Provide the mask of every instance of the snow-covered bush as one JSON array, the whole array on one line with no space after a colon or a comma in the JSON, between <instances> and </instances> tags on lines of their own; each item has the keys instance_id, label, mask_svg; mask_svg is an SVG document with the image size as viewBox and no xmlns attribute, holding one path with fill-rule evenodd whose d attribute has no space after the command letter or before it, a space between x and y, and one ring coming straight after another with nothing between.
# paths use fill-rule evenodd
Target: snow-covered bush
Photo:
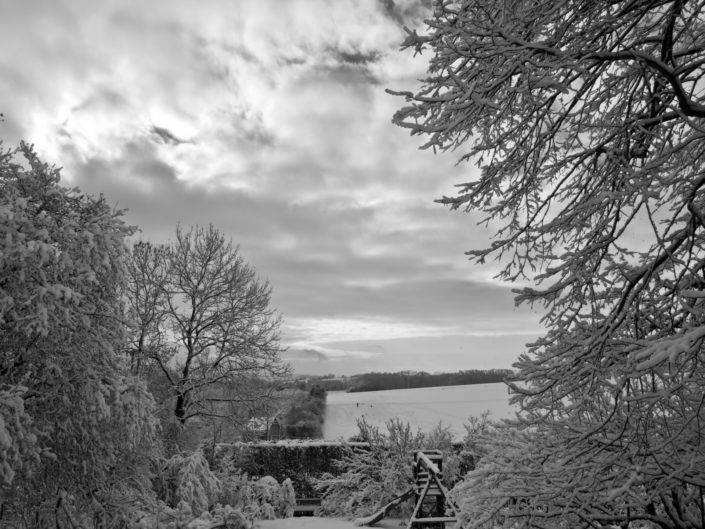
<instances>
[{"instance_id":1,"label":"snow-covered bush","mask_svg":"<svg viewBox=\"0 0 705 529\"><path fill-rule=\"evenodd\" d=\"M176 508L172 508L161 502L157 502L135 511L132 521L124 526L133 529L252 529L252 522L246 519L241 510L228 505L223 506L217 505L209 511L205 511L195 517L187 502L181 502Z\"/></svg>"},{"instance_id":2,"label":"snow-covered bush","mask_svg":"<svg viewBox=\"0 0 705 529\"><path fill-rule=\"evenodd\" d=\"M533 486L534 478L532 474L541 468L541 461L545 458L540 437L535 431L528 431L506 425L498 425L490 430L476 432L473 438L475 447L482 453L476 468L468 473L462 482L458 483L451 491L451 495L460 508L460 520L463 525L480 529L512 528L517 527L516 516L517 512L527 512L536 508L544 511L547 497L537 496L530 500L526 499L535 492ZM556 516L557 527L573 527L581 525L575 518ZM514 510L514 515L508 516L508 509Z\"/></svg>"},{"instance_id":3,"label":"snow-covered bush","mask_svg":"<svg viewBox=\"0 0 705 529\"><path fill-rule=\"evenodd\" d=\"M449 481L450 485L454 484L460 479L464 477L467 472L475 469L477 465L489 451L491 451L494 445L494 441L501 424L493 421L489 419L490 412L486 411L479 416L470 416L464 426L466 431L462 444L461 451L455 451L455 459L458 468L456 478Z\"/></svg>"},{"instance_id":4,"label":"snow-covered bush","mask_svg":"<svg viewBox=\"0 0 705 529\"><path fill-rule=\"evenodd\" d=\"M265 476L259 479L252 479L236 470L232 470L228 472L220 472L220 478L222 489L219 498L219 502L240 510L246 519L252 521L262 519L288 518L293 516L294 507L296 502L293 486L290 479L286 479L281 485L272 476Z\"/></svg>"},{"instance_id":5,"label":"snow-covered bush","mask_svg":"<svg viewBox=\"0 0 705 529\"><path fill-rule=\"evenodd\" d=\"M423 449L440 450L443 455L443 482L449 487L459 482L467 471L473 469L476 458L475 449L481 452L477 435L491 426L486 413L479 418L470 419L467 428L468 433L462 446L454 442L451 430L440 423L429 432L413 431L408 423L397 418L386 421L386 433L362 420L358 421L359 434L354 439L366 442L369 446L348 445L346 452L334 463L338 473L328 472L315 481L315 486L323 495L320 514L350 518L369 515L410 489L413 483L413 456L415 451ZM409 516L414 505L409 502L395 507L396 515Z\"/></svg>"},{"instance_id":6,"label":"snow-covered bush","mask_svg":"<svg viewBox=\"0 0 705 529\"><path fill-rule=\"evenodd\" d=\"M289 518L293 516L294 510L296 503L296 496L292 480L288 478L281 483L274 505L277 516L281 518Z\"/></svg>"},{"instance_id":7,"label":"snow-covered bush","mask_svg":"<svg viewBox=\"0 0 705 529\"><path fill-rule=\"evenodd\" d=\"M177 454L173 456L165 463L160 478L164 500L171 508L183 503L189 506L192 511L197 514L208 509L208 507L215 504L221 491L221 482L211 470L202 452L197 450L190 454Z\"/></svg>"},{"instance_id":8,"label":"snow-covered bush","mask_svg":"<svg viewBox=\"0 0 705 529\"><path fill-rule=\"evenodd\" d=\"M452 430L449 426L445 426L440 422L429 432L425 434L423 441L424 448L429 449L440 450L443 455L442 471L443 475L443 481L447 486L451 486L458 482L469 469L468 458L467 451L464 446L454 442Z\"/></svg>"},{"instance_id":9,"label":"snow-covered bush","mask_svg":"<svg viewBox=\"0 0 705 529\"><path fill-rule=\"evenodd\" d=\"M386 423L387 432L383 433L376 427L370 425L363 419L358 421L359 438L369 444L369 448L349 447L341 459L335 462L335 466L342 472L338 475L327 473L315 481L317 489L323 493L320 512L325 515L351 518L360 516L369 515L409 489L413 483L412 466L413 450L424 448L424 435L419 431L413 432L409 424L395 418ZM401 505L400 510L403 515L411 514L408 505Z\"/></svg>"},{"instance_id":10,"label":"snow-covered bush","mask_svg":"<svg viewBox=\"0 0 705 529\"><path fill-rule=\"evenodd\" d=\"M194 529L214 526L216 521L227 524L223 527L235 529L249 528L255 520L291 517L295 506L295 495L291 480L286 480L280 485L271 475L256 479L251 479L226 462L217 473L212 472L202 452L198 450L189 454L178 454L171 457L164 466L156 484L162 499L144 508L141 524L147 529L147 524L160 519L165 523L167 528L182 529Z\"/></svg>"}]
</instances>

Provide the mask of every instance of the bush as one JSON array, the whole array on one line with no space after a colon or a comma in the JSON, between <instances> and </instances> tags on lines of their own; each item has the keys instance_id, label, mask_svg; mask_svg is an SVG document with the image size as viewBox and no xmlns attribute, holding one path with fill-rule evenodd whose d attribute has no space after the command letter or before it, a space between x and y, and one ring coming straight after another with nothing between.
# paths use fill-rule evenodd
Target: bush
<instances>
[{"instance_id":1,"label":"bush","mask_svg":"<svg viewBox=\"0 0 705 529\"><path fill-rule=\"evenodd\" d=\"M386 423L387 434L381 433L378 428L371 426L364 419L357 422L360 432L359 437L369 444L369 450L361 450L349 446L341 459L335 462L335 467L342 472L337 475L328 472L315 482L315 488L323 493L321 513L332 516L353 517L368 515L378 510L396 497L407 491L413 483L412 468L412 450L424 448L424 436L420 431L412 432L410 425L398 419L392 419ZM398 509L401 515L410 515L409 505L401 505Z\"/></svg>"},{"instance_id":2,"label":"bush","mask_svg":"<svg viewBox=\"0 0 705 529\"><path fill-rule=\"evenodd\" d=\"M186 502L180 503L178 507L174 509L167 506L159 501L150 508L139 511L138 519L135 523L124 526L133 529L202 529L206 528L231 529L251 529L253 524L243 514L240 510L227 505L223 506L217 505L210 511L204 511L199 516L195 516Z\"/></svg>"},{"instance_id":3,"label":"bush","mask_svg":"<svg viewBox=\"0 0 705 529\"><path fill-rule=\"evenodd\" d=\"M175 454L166 463L159 478L161 487L162 498L169 507L176 507L183 503L187 504L193 513L199 513L214 505L221 491L221 482L210 469L207 461L200 450L187 455Z\"/></svg>"},{"instance_id":4,"label":"bush","mask_svg":"<svg viewBox=\"0 0 705 529\"><path fill-rule=\"evenodd\" d=\"M460 481L465 473L473 468L474 460L472 453L464 449L466 445L454 443L450 429L439 423L431 432L423 433L419 431L413 432L409 424L396 418L386 422L386 433L380 432L379 428L370 425L363 419L358 422L359 433L357 438L369 444L369 448L362 450L354 446L345 446L342 457L333 464L338 473L327 473L314 481L315 488L324 494L320 512L327 515L351 518L370 515L410 489L413 484L413 453L422 449L440 450L443 454L443 481L448 488ZM395 507L397 516L409 516L413 507L409 502Z\"/></svg>"},{"instance_id":5,"label":"bush","mask_svg":"<svg viewBox=\"0 0 705 529\"><path fill-rule=\"evenodd\" d=\"M228 463L214 473L200 450L189 454L177 454L168 459L155 482L155 487L160 496L151 502L141 502L141 509L136 509L140 514L132 526L148 529L166 524L166 529L195 529L202 522L223 523L226 528L239 529L249 528L255 520L292 517L295 504L295 495L291 480L284 480L281 485L273 477L251 478Z\"/></svg>"},{"instance_id":6,"label":"bush","mask_svg":"<svg viewBox=\"0 0 705 529\"><path fill-rule=\"evenodd\" d=\"M358 449L369 449L367 443L347 443L320 441L282 441L278 442L238 443L216 445L215 449L205 451L212 467L219 475L237 472L247 474L254 479L269 475L281 482L287 479L291 480L298 497L317 497L319 494L314 487L314 480L326 473L334 474L340 471L334 466L334 461L342 458L348 448L352 445Z\"/></svg>"}]
</instances>

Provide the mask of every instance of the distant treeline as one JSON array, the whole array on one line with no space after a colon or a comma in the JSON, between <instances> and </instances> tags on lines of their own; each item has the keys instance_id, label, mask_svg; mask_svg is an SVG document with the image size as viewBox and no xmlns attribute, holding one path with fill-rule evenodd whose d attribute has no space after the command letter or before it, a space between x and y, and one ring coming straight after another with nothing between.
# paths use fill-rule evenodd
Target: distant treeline
<instances>
[{"instance_id":1,"label":"distant treeline","mask_svg":"<svg viewBox=\"0 0 705 529\"><path fill-rule=\"evenodd\" d=\"M317 384L312 387L308 393L299 394L293 401L284 416L285 428L285 433L287 438L302 439L300 438L313 439L322 438L323 434L322 428L324 420L327 391L321 386Z\"/></svg>"},{"instance_id":2,"label":"distant treeline","mask_svg":"<svg viewBox=\"0 0 705 529\"><path fill-rule=\"evenodd\" d=\"M358 392L442 386L477 384L501 382L514 373L510 370L502 369L493 369L491 370L467 370L450 373L431 374L426 372L413 372L405 371L393 373L369 373L347 377L339 377L321 378L316 380L317 384L329 391L339 391Z\"/></svg>"}]
</instances>

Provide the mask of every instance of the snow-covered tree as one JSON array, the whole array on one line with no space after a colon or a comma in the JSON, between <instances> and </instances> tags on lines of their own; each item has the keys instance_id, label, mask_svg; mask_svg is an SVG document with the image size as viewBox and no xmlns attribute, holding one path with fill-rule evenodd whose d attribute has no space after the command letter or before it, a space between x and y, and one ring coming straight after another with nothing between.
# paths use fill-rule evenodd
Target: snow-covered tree
<instances>
[{"instance_id":1,"label":"snow-covered tree","mask_svg":"<svg viewBox=\"0 0 705 529\"><path fill-rule=\"evenodd\" d=\"M154 442L153 401L143 383L129 375L118 354L124 338L121 298L126 250L124 239L131 231L101 197L92 197L59 185L60 171L40 161L30 145L22 143L18 149L0 152L0 505L0 526L22 518L34 526L59 526L81 522L81 516L110 517L117 506L111 499L114 490L129 488L139 481L137 470L148 461Z\"/></svg>"},{"instance_id":2,"label":"snow-covered tree","mask_svg":"<svg viewBox=\"0 0 705 529\"><path fill-rule=\"evenodd\" d=\"M168 398L173 415L181 424L193 417L228 419L237 416L238 408L259 406L272 397L273 384L262 382L279 380L288 374L288 367L280 359L279 329L280 319L270 306L271 290L269 283L258 278L254 269L245 262L236 247L211 225L207 229L196 227L186 231L177 226L175 242L162 246L141 242L134 245L129 269L130 277L127 299L134 326L129 353L134 369L143 370L146 362L156 382L157 393Z\"/></svg>"},{"instance_id":3,"label":"snow-covered tree","mask_svg":"<svg viewBox=\"0 0 705 529\"><path fill-rule=\"evenodd\" d=\"M319 479L315 480L315 486L322 494L321 512L329 516L352 517L369 515L409 489L413 481L411 466L412 450L421 448L423 436L420 432L414 433L408 424L403 424L398 420L388 423L390 435L386 435L377 428L370 425L363 419L358 421L360 438L369 444L369 450L351 446L346 448L343 457L335 462L335 466L340 470L334 474L326 473Z\"/></svg>"},{"instance_id":4,"label":"snow-covered tree","mask_svg":"<svg viewBox=\"0 0 705 529\"><path fill-rule=\"evenodd\" d=\"M467 516L478 526L488 513L500 513L509 525L598 527L648 523L666 528L705 527L705 452L704 425L705 349L705 5L703 0L437 0L427 34L410 32L404 46L418 51L431 50L428 76L416 92L392 92L406 97L407 105L396 113L393 122L429 139L424 148L462 151L461 160L475 162L480 169L454 195L439 200L452 208L485 213L484 221L496 231L491 246L468 252L478 262L502 257L501 279L530 285L518 289L517 302L544 304L546 332L514 365L521 370L512 397L522 408L527 437L511 434L477 471L486 477L466 484ZM533 457L505 457L513 450Z\"/></svg>"}]
</instances>

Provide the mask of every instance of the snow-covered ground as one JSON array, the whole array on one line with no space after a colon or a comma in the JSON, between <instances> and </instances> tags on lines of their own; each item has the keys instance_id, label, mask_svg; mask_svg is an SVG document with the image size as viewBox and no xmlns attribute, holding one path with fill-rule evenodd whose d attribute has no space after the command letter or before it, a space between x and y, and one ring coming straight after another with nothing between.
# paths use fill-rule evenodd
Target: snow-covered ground
<instances>
[{"instance_id":1,"label":"snow-covered ground","mask_svg":"<svg viewBox=\"0 0 705 529\"><path fill-rule=\"evenodd\" d=\"M486 409L491 412L490 418L497 420L511 417L515 411L508 403L507 387L501 383L468 385L350 393L332 391L328 393L324 429L324 438L330 439L348 438L357 433L356 419L364 416L370 424L381 426L390 418L397 417L424 431L428 431L438 424L439 420L445 425L450 427L457 439L462 439L465 432L464 425L470 416L480 416Z\"/></svg>"},{"instance_id":2,"label":"snow-covered ground","mask_svg":"<svg viewBox=\"0 0 705 529\"><path fill-rule=\"evenodd\" d=\"M255 523L255 529L359 529L350 521L332 518L306 517L294 518L259 521ZM406 526L400 519L383 519L373 527L385 529L399 529Z\"/></svg>"}]
</instances>

